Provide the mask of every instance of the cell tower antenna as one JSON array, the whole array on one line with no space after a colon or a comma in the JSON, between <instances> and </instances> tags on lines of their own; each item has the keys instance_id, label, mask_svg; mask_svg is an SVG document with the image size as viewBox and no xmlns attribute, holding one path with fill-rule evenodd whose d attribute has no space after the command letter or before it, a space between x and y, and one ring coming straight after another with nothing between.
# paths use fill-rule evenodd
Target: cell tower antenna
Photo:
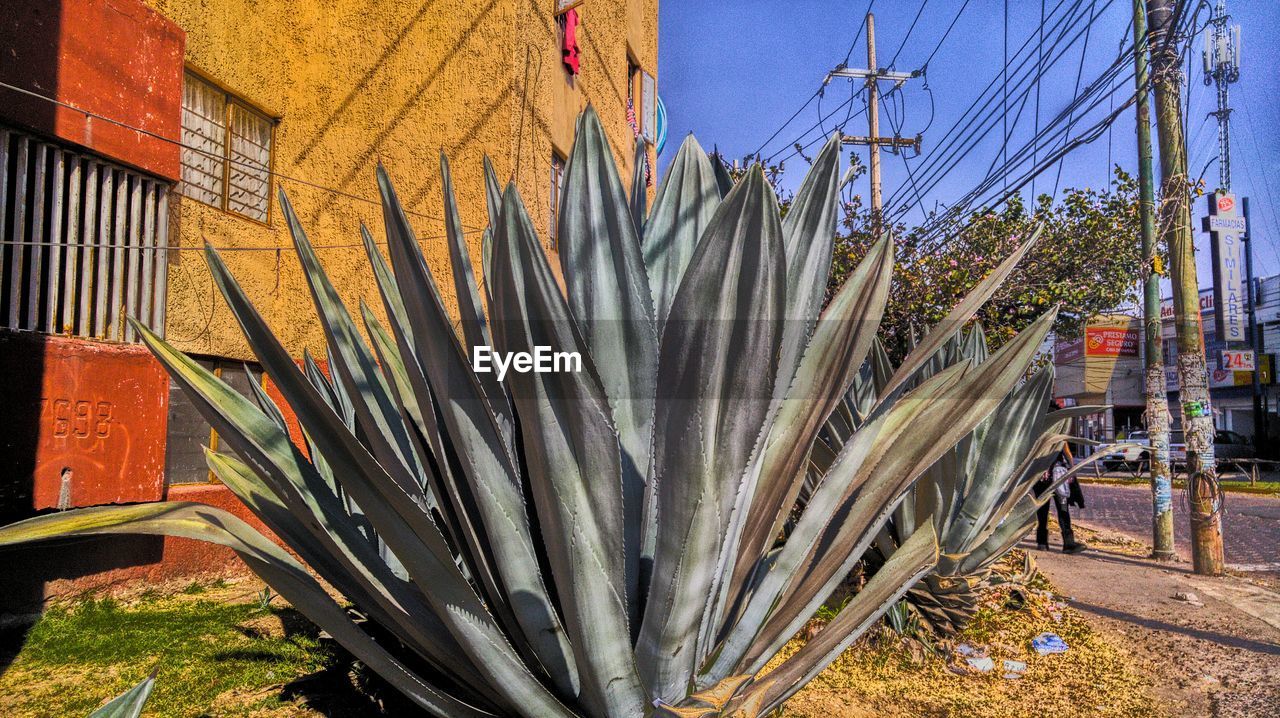
<instances>
[{"instance_id":1,"label":"cell tower antenna","mask_svg":"<svg viewBox=\"0 0 1280 718\"><path fill-rule=\"evenodd\" d=\"M1241 31L1239 25L1230 23L1230 17L1226 9L1226 0L1217 0L1209 26L1204 35L1203 61L1204 65L1204 84L1217 86L1217 110L1209 114L1217 119L1219 130L1219 150L1220 190L1229 191L1231 186L1230 147L1230 124L1229 85L1238 81L1240 73L1241 47Z\"/></svg>"}]
</instances>

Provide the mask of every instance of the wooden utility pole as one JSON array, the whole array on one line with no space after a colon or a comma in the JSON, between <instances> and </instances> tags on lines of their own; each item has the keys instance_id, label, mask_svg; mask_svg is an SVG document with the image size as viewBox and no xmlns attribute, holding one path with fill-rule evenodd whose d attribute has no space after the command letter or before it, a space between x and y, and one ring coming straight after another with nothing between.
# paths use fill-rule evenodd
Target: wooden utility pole
<instances>
[{"instance_id":1,"label":"wooden utility pole","mask_svg":"<svg viewBox=\"0 0 1280 718\"><path fill-rule=\"evenodd\" d=\"M922 138L881 137L879 131L879 81L885 80L892 81L899 86L909 79L916 77L915 73L888 72L877 68L874 15L869 12L866 17L867 57L867 66L866 70L858 69L838 68L828 75L828 80L832 77L844 77L864 79L868 90L868 137L845 136L841 139L844 144L867 145L870 151L869 172L871 187L871 207L873 236L880 235L882 220L882 197L880 147L884 145L891 147L895 153L901 148L914 147L918 153Z\"/></svg>"},{"instance_id":2,"label":"wooden utility pole","mask_svg":"<svg viewBox=\"0 0 1280 718\"><path fill-rule=\"evenodd\" d=\"M1159 560L1171 560L1175 557L1169 441L1170 422L1163 355L1160 278L1162 274L1155 229L1154 179L1149 99L1150 95L1146 40L1148 36L1144 0L1133 0L1133 26L1135 47L1136 123L1139 167L1141 236L1143 256L1144 305L1143 310L1144 329L1146 426L1149 440L1148 461L1153 500L1153 534L1152 557Z\"/></svg>"},{"instance_id":3,"label":"wooden utility pole","mask_svg":"<svg viewBox=\"0 0 1280 718\"><path fill-rule=\"evenodd\" d=\"M871 205L873 222L878 230L873 234L879 236L878 226L882 217L881 171L879 149L879 114L878 110L879 94L877 75L873 74L867 78L868 100L869 160L871 191ZM874 73L878 70L876 54L874 15L868 12L866 19L867 68Z\"/></svg>"},{"instance_id":4,"label":"wooden utility pole","mask_svg":"<svg viewBox=\"0 0 1280 718\"><path fill-rule=\"evenodd\" d=\"M1199 292L1191 223L1186 149L1181 114L1181 75L1175 21L1175 7L1185 5L1185 0L1146 0L1151 64L1154 80L1162 183L1160 221L1169 255L1178 352L1177 367L1183 431L1185 436L1193 565L1196 574L1222 575L1224 564L1220 511L1221 495L1217 480L1213 442L1215 430L1206 373L1205 352L1199 304Z\"/></svg>"}]
</instances>

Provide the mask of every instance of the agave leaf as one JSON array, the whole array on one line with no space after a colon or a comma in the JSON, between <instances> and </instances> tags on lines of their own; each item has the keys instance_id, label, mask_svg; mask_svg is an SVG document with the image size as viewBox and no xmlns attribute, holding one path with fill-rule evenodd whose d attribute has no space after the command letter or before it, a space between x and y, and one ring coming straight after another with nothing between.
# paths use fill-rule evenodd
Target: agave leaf
<instances>
[{"instance_id":1,"label":"agave leaf","mask_svg":"<svg viewBox=\"0 0 1280 718\"><path fill-rule=\"evenodd\" d=\"M492 247L493 228L496 224L500 215L502 190L495 171L489 158L486 154L483 159L486 200L489 222L483 233L481 246L482 274L482 284L488 304L492 305L492 294L489 288L490 279L492 275Z\"/></svg>"},{"instance_id":2,"label":"agave leaf","mask_svg":"<svg viewBox=\"0 0 1280 718\"><path fill-rule=\"evenodd\" d=\"M713 166L691 134L683 142L658 188L651 211L645 225L642 242L643 256L653 294L655 318L660 329L666 319L686 268L720 201Z\"/></svg>"},{"instance_id":3,"label":"agave leaf","mask_svg":"<svg viewBox=\"0 0 1280 718\"><path fill-rule=\"evenodd\" d=\"M406 312L393 272L378 249L370 231L362 222L360 226L361 237L379 290L388 319L398 332L410 337L412 336L412 329L409 324Z\"/></svg>"},{"instance_id":4,"label":"agave leaf","mask_svg":"<svg viewBox=\"0 0 1280 718\"><path fill-rule=\"evenodd\" d=\"M727 196L732 189L735 183L728 171L725 165L723 158L717 153L711 153L710 158L713 168L716 185L720 198Z\"/></svg>"},{"instance_id":5,"label":"agave leaf","mask_svg":"<svg viewBox=\"0 0 1280 718\"><path fill-rule=\"evenodd\" d=\"M791 387L793 377L821 309L830 269L837 222L839 168L842 144L838 132L825 145L806 174L782 223L782 229L787 267L787 299L785 332L778 380L774 395L779 398L786 396Z\"/></svg>"},{"instance_id":6,"label":"agave leaf","mask_svg":"<svg viewBox=\"0 0 1280 718\"><path fill-rule=\"evenodd\" d=\"M489 543L472 547L475 554L489 556L499 581L487 577L490 608L509 602L510 608L495 608L511 634L522 635L561 691L573 696L579 688L569 641L555 611L540 572L519 477L488 402L462 352L413 233L385 170L379 167L378 175L392 260L407 315L413 326L426 330L415 335L412 349L399 337L401 354L413 353L435 394L442 424L479 514L478 522L485 530L478 538ZM459 604L460 615L474 616L479 626L487 613L483 608ZM415 384L421 406L426 388L420 378Z\"/></svg>"},{"instance_id":7,"label":"agave leaf","mask_svg":"<svg viewBox=\"0 0 1280 718\"><path fill-rule=\"evenodd\" d=\"M325 456L344 489L364 511L380 538L385 541L417 584L433 588L426 595L460 645L492 685L500 687L502 698L512 704L535 706L551 715L568 714L562 704L529 673L502 631L458 569L440 531L430 517L425 504L402 489L338 419L299 370L225 267L215 250L209 249L206 254L213 277L263 366L274 379L303 427L326 452ZM458 610L480 618L474 622L461 621ZM489 603L500 611L500 604Z\"/></svg>"},{"instance_id":8,"label":"agave leaf","mask_svg":"<svg viewBox=\"0 0 1280 718\"><path fill-rule=\"evenodd\" d=\"M487 154L482 158L486 197L486 203L490 228L496 227L501 213L502 195L502 187L490 159Z\"/></svg>"},{"instance_id":9,"label":"agave leaf","mask_svg":"<svg viewBox=\"0 0 1280 718\"><path fill-rule=\"evenodd\" d=\"M879 528L915 478L988 415L1022 375L1057 313L1049 312L980 366L957 364L929 378L858 431L845 446L804 513L775 564L756 589L739 624L730 635L710 677L732 672L740 659L743 671L755 671L795 632L861 556ZM755 635L750 647L742 648L746 638Z\"/></svg>"},{"instance_id":10,"label":"agave leaf","mask_svg":"<svg viewBox=\"0 0 1280 718\"><path fill-rule=\"evenodd\" d=\"M642 135L636 135L630 194L628 204L637 239L642 236L647 212L647 184L646 179L647 151L647 143Z\"/></svg>"},{"instance_id":11,"label":"agave leaf","mask_svg":"<svg viewBox=\"0 0 1280 718\"><path fill-rule=\"evenodd\" d=\"M925 522L869 581L866 585L817 635L779 665L748 688L745 698L750 699L756 694L763 694L764 713L774 710L823 670L842 653L931 569L937 560L938 550L931 522Z\"/></svg>"},{"instance_id":12,"label":"agave leaf","mask_svg":"<svg viewBox=\"0 0 1280 718\"><path fill-rule=\"evenodd\" d=\"M819 427L834 410L872 345L888 294L893 261L891 245L886 237L876 243L843 286L824 314L802 359L789 396L782 404L765 443L760 480L748 498L740 545L728 595L735 597L742 595L759 559L786 519L801 487L808 456Z\"/></svg>"},{"instance_id":13,"label":"agave leaf","mask_svg":"<svg viewBox=\"0 0 1280 718\"><path fill-rule=\"evenodd\" d=\"M623 481L618 439L610 415L604 386L556 281L514 185L509 185L503 198L503 212L495 235L494 332L500 351L533 353L536 347L547 347L553 352L576 352L582 359L581 371L513 372L506 379L520 420L526 462L542 535L569 634L575 649L584 705L595 715L626 716L643 714L646 703L632 655L626 592ZM629 228L625 212L617 217Z\"/></svg>"},{"instance_id":14,"label":"agave leaf","mask_svg":"<svg viewBox=\"0 0 1280 718\"><path fill-rule=\"evenodd\" d=\"M142 326L134 326L139 335L221 438L253 467L252 473L216 471L242 500L283 537L295 539L294 548L343 593L381 615L394 618L422 603L416 591L396 578L357 529L337 495L311 467L283 431L234 389ZM453 666L461 680L477 687L483 683L467 663L457 661L457 644L432 612L423 608L405 622L401 616L396 622L405 624L406 638L427 657L448 669ZM282 504L293 512L293 522L271 509L272 504Z\"/></svg>"},{"instance_id":15,"label":"agave leaf","mask_svg":"<svg viewBox=\"0 0 1280 718\"><path fill-rule=\"evenodd\" d=\"M739 487L769 413L782 333L786 276L776 198L757 165L723 201L690 262L663 333L660 352L655 454L660 527L649 600L636 651L649 694L671 703L681 696L693 673L696 649L688 640L710 626L713 580Z\"/></svg>"},{"instance_id":16,"label":"agave leaf","mask_svg":"<svg viewBox=\"0 0 1280 718\"><path fill-rule=\"evenodd\" d=\"M1004 281L1013 271L1018 263L1040 236L1043 226L1038 225L1027 240L976 286L952 310L908 355L879 393L881 403L890 400L896 390L915 375L925 363L929 361L944 344L954 338L957 328L963 325L1002 285Z\"/></svg>"},{"instance_id":17,"label":"agave leaf","mask_svg":"<svg viewBox=\"0 0 1280 718\"><path fill-rule=\"evenodd\" d=\"M330 348L330 370L345 391L364 430L364 435L381 465L408 495L425 502L424 488L420 478L425 474L420 459L407 433L389 389L372 356L322 266L285 193L281 190L278 200L290 232Z\"/></svg>"},{"instance_id":18,"label":"agave leaf","mask_svg":"<svg viewBox=\"0 0 1280 718\"><path fill-rule=\"evenodd\" d=\"M963 376L931 406L928 415L918 415L916 424L907 435L910 439L894 443L875 467L878 473L914 478L984 419L998 406L1000 400L1021 378L1056 317L1056 310L1045 314L981 365L958 364L937 375L942 376L955 370L963 371ZM818 545L831 547L823 560L811 551L812 557L818 560L801 581L788 587L787 603L794 604L806 601L811 613L850 568L852 560L839 565L834 558L845 554L843 546L853 543L852 534L857 522L846 521L838 527L829 527ZM859 542L853 554L860 555L866 548ZM784 604L778 615L786 615ZM838 564L834 571L829 567Z\"/></svg>"},{"instance_id":19,"label":"agave leaf","mask_svg":"<svg viewBox=\"0 0 1280 718\"><path fill-rule=\"evenodd\" d=\"M641 556L651 562L654 537L648 536L649 552L642 552L642 528L646 527L645 508L654 502L649 477L657 378L658 343L649 284L636 235L628 219L626 203L606 136L592 107L581 118L565 176L562 208L559 217L559 255L570 308L607 394L622 449L623 528L627 594L633 630L639 630L640 589L639 570Z\"/></svg>"},{"instance_id":20,"label":"agave leaf","mask_svg":"<svg viewBox=\"0 0 1280 718\"><path fill-rule=\"evenodd\" d=\"M248 566L294 607L327 632L345 648L420 706L444 716L486 716L492 713L464 703L429 684L389 654L351 621L343 610L293 557L233 515L219 509L190 502L159 502L138 505L91 507L38 517L0 528L0 547L73 536L123 534L164 535L200 540L228 547L235 551Z\"/></svg>"},{"instance_id":21,"label":"agave leaf","mask_svg":"<svg viewBox=\"0 0 1280 718\"><path fill-rule=\"evenodd\" d=\"M150 695L154 686L156 673L154 669L149 676L144 679L135 686L92 713L88 718L138 718L141 714L146 702Z\"/></svg>"},{"instance_id":22,"label":"agave leaf","mask_svg":"<svg viewBox=\"0 0 1280 718\"><path fill-rule=\"evenodd\" d=\"M811 556L811 551L825 535L845 530L854 535L856 544L870 541L911 480L900 471L875 470L896 447L900 454L910 443L900 440L921 424L920 414L942 404L940 398L952 392L962 377L959 368L934 377L855 432L845 445L767 571L760 572L742 614L721 645L716 661L701 680L710 683L735 673L758 671L763 664L762 656L775 654L777 639L797 617L802 624L817 608L804 613L801 606L780 606L792 582L799 583L816 572L815 562L826 556L829 561L852 564L862 553L851 546L832 547L840 553L821 551Z\"/></svg>"},{"instance_id":23,"label":"agave leaf","mask_svg":"<svg viewBox=\"0 0 1280 718\"><path fill-rule=\"evenodd\" d=\"M452 179L446 157L441 153L440 162L442 181L446 234L449 244L452 272L464 336L469 354L478 346L491 346L492 342L484 310L476 284L457 207ZM514 445L514 418L505 392L492 373L479 373L477 379L509 448Z\"/></svg>"},{"instance_id":24,"label":"agave leaf","mask_svg":"<svg viewBox=\"0 0 1280 718\"><path fill-rule=\"evenodd\" d=\"M265 390L258 381L250 381L249 385L259 408L281 428L287 430L287 424L284 415L271 397L267 394ZM252 376L247 365L245 365L245 372L247 376Z\"/></svg>"},{"instance_id":25,"label":"agave leaf","mask_svg":"<svg viewBox=\"0 0 1280 718\"><path fill-rule=\"evenodd\" d=\"M981 322L974 322L965 335L962 353L976 363L980 363L988 358L989 354L985 332Z\"/></svg>"},{"instance_id":26,"label":"agave leaf","mask_svg":"<svg viewBox=\"0 0 1280 718\"><path fill-rule=\"evenodd\" d=\"M958 573L969 574L980 571L1015 545L1028 531L1035 520L1035 513L1053 494L1055 489L1086 468L1124 444L1112 444L1104 447L1079 463L1055 481L1039 495L1029 492L1022 494L1004 521L989 534L978 547L969 553L957 569Z\"/></svg>"},{"instance_id":27,"label":"agave leaf","mask_svg":"<svg viewBox=\"0 0 1280 718\"><path fill-rule=\"evenodd\" d=\"M959 553L992 518L992 511L999 503L1000 494L1009 484L1015 471L1031 449L1038 436L1039 418L1052 395L1053 387L1053 371L1045 368L1011 393L993 413L980 435L981 448L977 453L978 459L972 474L974 478L949 532L943 539L944 553Z\"/></svg>"}]
</instances>

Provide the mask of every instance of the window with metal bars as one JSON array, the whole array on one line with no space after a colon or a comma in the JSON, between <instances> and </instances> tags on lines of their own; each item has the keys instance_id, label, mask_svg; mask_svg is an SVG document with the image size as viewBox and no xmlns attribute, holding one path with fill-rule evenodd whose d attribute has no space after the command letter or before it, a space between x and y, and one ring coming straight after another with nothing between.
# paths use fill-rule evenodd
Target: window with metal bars
<instances>
[{"instance_id":1,"label":"window with metal bars","mask_svg":"<svg viewBox=\"0 0 1280 718\"><path fill-rule=\"evenodd\" d=\"M182 195L259 222L269 223L271 204L270 193L274 121L242 100L187 70L184 77L184 93L182 119Z\"/></svg>"},{"instance_id":2,"label":"window with metal bars","mask_svg":"<svg viewBox=\"0 0 1280 718\"><path fill-rule=\"evenodd\" d=\"M12 128L0 126L0 327L117 341L137 341L136 334L125 319L132 316L163 335L168 257L168 183L136 171Z\"/></svg>"}]
</instances>

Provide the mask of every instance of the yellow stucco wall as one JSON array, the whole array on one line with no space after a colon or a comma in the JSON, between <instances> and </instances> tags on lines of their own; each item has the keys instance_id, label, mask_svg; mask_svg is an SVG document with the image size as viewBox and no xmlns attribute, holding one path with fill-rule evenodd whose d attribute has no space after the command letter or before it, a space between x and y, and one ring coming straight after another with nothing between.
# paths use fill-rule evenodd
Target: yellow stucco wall
<instances>
[{"instance_id":1,"label":"yellow stucco wall","mask_svg":"<svg viewBox=\"0 0 1280 718\"><path fill-rule=\"evenodd\" d=\"M281 118L275 133L274 170L316 245L336 286L351 309L362 299L382 313L376 287L362 250L359 245L358 224L365 221L381 242L382 227L373 170L379 160L388 167L448 304L454 303L443 232L438 153L447 152L475 266L479 266L480 231L486 223L481 157L489 154L501 179L514 178L545 244L548 225L552 136L561 150L569 150L574 116L591 101L598 109L626 182L631 167L632 135L625 118L628 50L650 73L657 73L657 0L586 0L580 8L581 75L571 81L561 65L552 0L486 0L474 3L414 0L148 0L187 32L187 65L246 100ZM208 242L221 249L229 266L289 350L299 355L304 347L323 355L323 338L275 201L270 225L258 224L195 201L174 196L171 241L186 249ZM197 251L180 251L171 262L166 332L179 349L197 353L249 358L247 347ZM289 177L339 191L321 190Z\"/></svg>"}]
</instances>

